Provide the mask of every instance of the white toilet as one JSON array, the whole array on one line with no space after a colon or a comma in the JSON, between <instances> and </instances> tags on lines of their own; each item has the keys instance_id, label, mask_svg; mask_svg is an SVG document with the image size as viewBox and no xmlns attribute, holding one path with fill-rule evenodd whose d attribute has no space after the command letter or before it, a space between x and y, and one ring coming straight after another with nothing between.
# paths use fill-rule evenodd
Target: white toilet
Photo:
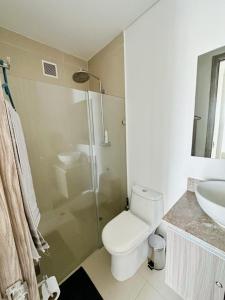
<instances>
[{"instance_id":1,"label":"white toilet","mask_svg":"<svg viewBox=\"0 0 225 300\"><path fill-rule=\"evenodd\" d=\"M153 190L140 186L135 185L132 189L132 192L129 211L124 211L109 222L104 228L102 234L102 240L105 248L111 255L111 270L114 277L119 281L123 281L133 276L143 262L147 259L148 253L148 238L150 234L154 232L157 227L160 223L163 215L163 199L162 194Z\"/></svg>"}]
</instances>

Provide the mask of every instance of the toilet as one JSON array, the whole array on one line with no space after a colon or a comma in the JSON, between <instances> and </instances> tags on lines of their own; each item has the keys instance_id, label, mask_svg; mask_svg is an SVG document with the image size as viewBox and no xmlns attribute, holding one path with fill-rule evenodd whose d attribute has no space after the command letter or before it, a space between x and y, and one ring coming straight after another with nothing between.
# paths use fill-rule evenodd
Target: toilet
<instances>
[{"instance_id":1,"label":"toilet","mask_svg":"<svg viewBox=\"0 0 225 300\"><path fill-rule=\"evenodd\" d=\"M104 228L102 234L102 239L104 247L111 255L111 271L114 277L119 281L123 281L133 276L141 265L147 258L149 249L148 244L148 236L153 233L160 223L163 215L163 199L162 194L146 187L135 185L132 189L132 193L130 203L130 209L121 213L109 222Z\"/></svg>"}]
</instances>

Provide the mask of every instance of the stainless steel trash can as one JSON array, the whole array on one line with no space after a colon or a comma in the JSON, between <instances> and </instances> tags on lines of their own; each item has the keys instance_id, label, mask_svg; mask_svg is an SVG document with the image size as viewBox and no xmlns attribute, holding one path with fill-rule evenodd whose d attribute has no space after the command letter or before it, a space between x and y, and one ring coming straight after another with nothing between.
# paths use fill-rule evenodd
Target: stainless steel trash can
<instances>
[{"instance_id":1,"label":"stainless steel trash can","mask_svg":"<svg viewBox=\"0 0 225 300\"><path fill-rule=\"evenodd\" d=\"M166 250L166 244L164 238L161 237L161 236L154 234L152 234L149 238L149 246L151 250L150 253L151 253L149 259L149 266L151 269L160 270L164 269L165 265L166 257L165 248Z\"/></svg>"}]
</instances>

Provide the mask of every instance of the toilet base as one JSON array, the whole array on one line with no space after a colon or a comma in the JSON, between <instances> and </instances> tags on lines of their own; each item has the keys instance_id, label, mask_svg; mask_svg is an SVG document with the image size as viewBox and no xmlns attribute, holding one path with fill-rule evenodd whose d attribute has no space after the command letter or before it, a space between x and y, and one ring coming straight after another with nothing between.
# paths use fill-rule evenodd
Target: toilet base
<instances>
[{"instance_id":1,"label":"toilet base","mask_svg":"<svg viewBox=\"0 0 225 300\"><path fill-rule=\"evenodd\" d=\"M148 241L146 238L140 245L131 252L129 254L119 255L112 255L111 258L111 271L114 277L119 281L123 281L133 276L137 271L141 265L147 259L148 255Z\"/></svg>"}]
</instances>

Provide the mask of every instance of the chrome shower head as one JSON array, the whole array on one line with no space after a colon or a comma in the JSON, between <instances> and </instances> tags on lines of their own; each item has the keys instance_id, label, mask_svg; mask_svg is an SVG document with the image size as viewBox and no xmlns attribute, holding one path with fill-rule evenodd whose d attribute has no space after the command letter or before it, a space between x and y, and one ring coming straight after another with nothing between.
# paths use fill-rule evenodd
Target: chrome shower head
<instances>
[{"instance_id":1,"label":"chrome shower head","mask_svg":"<svg viewBox=\"0 0 225 300\"><path fill-rule=\"evenodd\" d=\"M83 69L79 70L79 71L74 73L72 77L75 82L79 83L83 83L87 82L90 78L91 77L96 79L97 81L98 79L99 85L99 89L100 93L105 93L104 89L102 87L101 81L99 77L96 76L96 75L85 70L81 70Z\"/></svg>"},{"instance_id":2,"label":"chrome shower head","mask_svg":"<svg viewBox=\"0 0 225 300\"><path fill-rule=\"evenodd\" d=\"M80 71L74 73L72 77L75 82L79 83L83 83L87 82L90 78L90 76L88 72L84 70L80 70Z\"/></svg>"}]
</instances>

